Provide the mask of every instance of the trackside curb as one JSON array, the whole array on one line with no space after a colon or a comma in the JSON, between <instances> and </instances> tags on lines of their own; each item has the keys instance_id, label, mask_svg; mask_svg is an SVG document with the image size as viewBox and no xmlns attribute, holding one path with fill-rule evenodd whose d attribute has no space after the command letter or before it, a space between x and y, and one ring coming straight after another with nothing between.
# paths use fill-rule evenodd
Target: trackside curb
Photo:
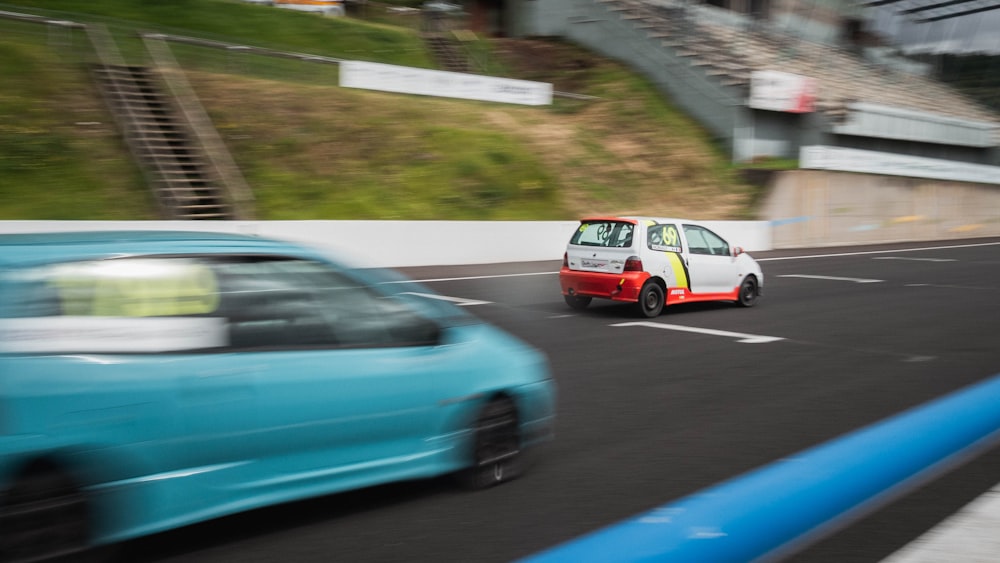
<instances>
[{"instance_id":1,"label":"trackside curb","mask_svg":"<svg viewBox=\"0 0 1000 563\"><path fill-rule=\"evenodd\" d=\"M576 562L701 561L747 561L778 559L793 553L1000 443L1000 374L890 418L612 526L523 559L522 563Z\"/></svg>"}]
</instances>

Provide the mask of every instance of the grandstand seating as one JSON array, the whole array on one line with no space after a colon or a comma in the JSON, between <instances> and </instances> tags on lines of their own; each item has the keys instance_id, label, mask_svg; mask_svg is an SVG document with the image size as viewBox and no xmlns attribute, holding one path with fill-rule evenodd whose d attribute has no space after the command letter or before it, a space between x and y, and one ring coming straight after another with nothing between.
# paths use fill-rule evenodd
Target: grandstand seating
<instances>
[{"instance_id":1,"label":"grandstand seating","mask_svg":"<svg viewBox=\"0 0 1000 563\"><path fill-rule=\"evenodd\" d=\"M978 122L1000 123L996 115L956 91L933 79L874 66L845 49L806 41L768 28L762 21L736 28L700 17L695 9L684 4L656 4L642 0L596 0L649 37L659 40L663 46L718 79L721 85L748 91L752 72L758 70L777 70L814 78L817 82L816 108L836 121L847 113L847 104L858 101L874 103Z\"/></svg>"}]
</instances>

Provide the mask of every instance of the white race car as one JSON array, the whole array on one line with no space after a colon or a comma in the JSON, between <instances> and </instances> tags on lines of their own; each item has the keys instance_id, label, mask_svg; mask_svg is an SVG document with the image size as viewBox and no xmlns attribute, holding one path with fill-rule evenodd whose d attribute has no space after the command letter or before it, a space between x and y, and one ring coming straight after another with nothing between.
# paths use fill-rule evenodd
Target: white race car
<instances>
[{"instance_id":1,"label":"white race car","mask_svg":"<svg viewBox=\"0 0 1000 563\"><path fill-rule=\"evenodd\" d=\"M566 303L574 309L585 309L594 297L636 303L642 316L657 317L665 305L702 301L733 301L745 307L754 306L762 292L764 277L759 264L740 247L733 247L723 238L699 222L687 220L644 217L596 217L583 219L568 244L560 274L561 287Z\"/></svg>"}]
</instances>

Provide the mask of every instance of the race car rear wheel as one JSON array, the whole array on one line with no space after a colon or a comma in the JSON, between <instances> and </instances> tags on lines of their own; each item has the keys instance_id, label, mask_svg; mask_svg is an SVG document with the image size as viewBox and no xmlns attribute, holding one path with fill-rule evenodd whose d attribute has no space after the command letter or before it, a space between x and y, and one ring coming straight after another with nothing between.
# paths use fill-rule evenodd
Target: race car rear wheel
<instances>
[{"instance_id":1,"label":"race car rear wheel","mask_svg":"<svg viewBox=\"0 0 1000 563\"><path fill-rule=\"evenodd\" d=\"M664 291L657 282L649 281L643 285L639 295L638 306L641 313L644 317L650 318L654 318L660 315L664 306Z\"/></svg>"},{"instance_id":2,"label":"race car rear wheel","mask_svg":"<svg viewBox=\"0 0 1000 563\"><path fill-rule=\"evenodd\" d=\"M743 307L751 307L755 305L759 295L758 284L756 278L753 276L747 276L743 281L739 289L738 304Z\"/></svg>"},{"instance_id":3,"label":"race car rear wheel","mask_svg":"<svg viewBox=\"0 0 1000 563\"><path fill-rule=\"evenodd\" d=\"M564 295L564 299L567 305L575 310L582 310L587 308L593 299L588 296L568 295Z\"/></svg>"}]
</instances>

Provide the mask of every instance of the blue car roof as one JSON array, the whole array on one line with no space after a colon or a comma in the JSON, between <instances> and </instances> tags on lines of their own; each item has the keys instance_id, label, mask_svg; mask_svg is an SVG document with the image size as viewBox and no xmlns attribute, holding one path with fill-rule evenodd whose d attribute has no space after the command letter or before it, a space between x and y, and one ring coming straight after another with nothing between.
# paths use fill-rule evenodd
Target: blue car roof
<instances>
[{"instance_id":1,"label":"blue car roof","mask_svg":"<svg viewBox=\"0 0 1000 563\"><path fill-rule=\"evenodd\" d=\"M317 257L317 253L298 245L254 236L226 233L182 231L95 231L91 232L60 232L0 235L0 267L12 267L71 260L118 256L179 253L250 252L280 253L301 256Z\"/></svg>"}]
</instances>

